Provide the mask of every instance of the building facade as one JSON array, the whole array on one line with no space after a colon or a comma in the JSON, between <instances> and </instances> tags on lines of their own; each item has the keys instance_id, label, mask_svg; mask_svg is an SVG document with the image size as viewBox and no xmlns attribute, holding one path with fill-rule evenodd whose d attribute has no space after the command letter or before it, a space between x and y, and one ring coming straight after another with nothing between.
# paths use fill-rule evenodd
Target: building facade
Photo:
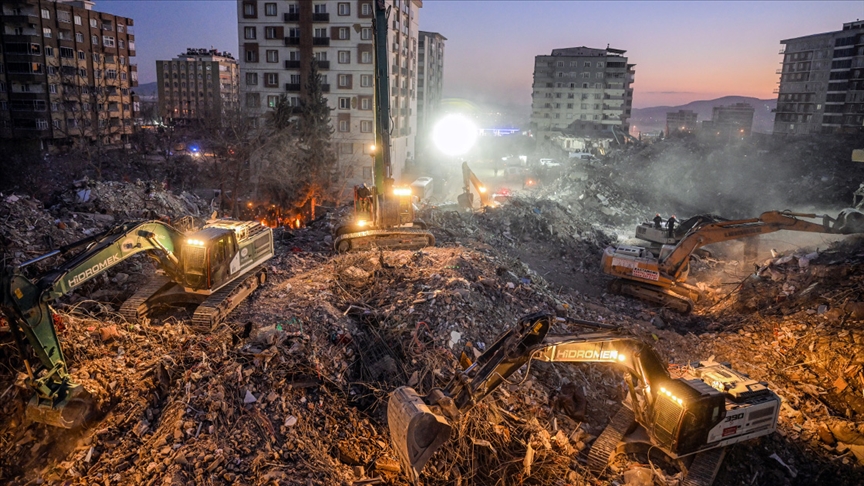
<instances>
[{"instance_id":1,"label":"building facade","mask_svg":"<svg viewBox=\"0 0 864 486\"><path fill-rule=\"evenodd\" d=\"M620 133L629 131L629 118L631 113L633 90L631 86L635 77L634 64L629 64L624 50L608 48L597 49L584 47L554 49L550 55L535 56L535 62L532 101L531 127L540 136L553 132L602 136L614 129Z\"/></svg>"},{"instance_id":2,"label":"building facade","mask_svg":"<svg viewBox=\"0 0 864 486\"><path fill-rule=\"evenodd\" d=\"M677 112L667 112L666 117L666 123L665 134L667 137L672 133L681 132L688 133L692 133L696 130L698 114L691 110L680 110Z\"/></svg>"},{"instance_id":3,"label":"building facade","mask_svg":"<svg viewBox=\"0 0 864 486\"><path fill-rule=\"evenodd\" d=\"M428 140L436 117L436 109L442 97L443 87L443 72L445 37L438 33L432 32L420 31L418 43L417 90L417 126L418 142Z\"/></svg>"},{"instance_id":4,"label":"building facade","mask_svg":"<svg viewBox=\"0 0 864 486\"><path fill-rule=\"evenodd\" d=\"M372 182L372 155L370 149L374 142L373 95L374 72L373 68L374 54L372 24L374 13L372 0L333 1L277 1L238 0L238 29L240 45L240 105L251 114L262 116L273 107L281 95L286 95L292 104L298 105L304 95L313 59L322 78L325 95L331 108L332 138L339 160L340 181L349 193L353 185ZM391 141L393 175L398 181L405 165L413 160L416 128L418 27L420 0L387 0L386 4L391 8L388 26L387 64L390 74Z\"/></svg>"},{"instance_id":5,"label":"building facade","mask_svg":"<svg viewBox=\"0 0 864 486\"><path fill-rule=\"evenodd\" d=\"M864 133L864 21L843 23L843 30L782 40L783 48L780 52L783 56L782 68L777 71L780 77L773 132L781 134L831 133Z\"/></svg>"},{"instance_id":6,"label":"building facade","mask_svg":"<svg viewBox=\"0 0 864 486\"><path fill-rule=\"evenodd\" d=\"M747 103L736 103L728 106L715 106L712 110L712 120L702 122L701 131L702 135L709 138L713 137L722 140L728 140L749 137L751 134L753 119L755 111L753 107Z\"/></svg>"},{"instance_id":7,"label":"building facade","mask_svg":"<svg viewBox=\"0 0 864 486\"><path fill-rule=\"evenodd\" d=\"M131 62L135 55L134 20L92 10L93 1L8 0L3 2L0 14L0 29L2 36L0 83L0 139L33 140L43 150L54 146L96 141L110 145L122 143L133 130L139 108L134 89L137 85L137 66Z\"/></svg>"},{"instance_id":8,"label":"building facade","mask_svg":"<svg viewBox=\"0 0 864 486\"><path fill-rule=\"evenodd\" d=\"M165 123L172 125L186 125L221 113L225 110L237 108L239 99L239 68L237 62L230 53L217 51L213 49L190 49L171 60L156 61L157 75L159 114Z\"/></svg>"}]
</instances>

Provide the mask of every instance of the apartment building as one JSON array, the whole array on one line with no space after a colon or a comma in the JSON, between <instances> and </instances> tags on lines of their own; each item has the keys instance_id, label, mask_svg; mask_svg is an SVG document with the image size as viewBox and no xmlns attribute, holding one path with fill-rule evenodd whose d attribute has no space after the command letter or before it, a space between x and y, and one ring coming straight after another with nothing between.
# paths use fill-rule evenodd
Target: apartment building
<instances>
[{"instance_id":1,"label":"apartment building","mask_svg":"<svg viewBox=\"0 0 864 486\"><path fill-rule=\"evenodd\" d=\"M672 133L680 132L687 133L692 133L696 130L698 114L691 110L680 110L677 112L667 112L666 117L666 123L665 134L667 137Z\"/></svg>"},{"instance_id":2,"label":"apartment building","mask_svg":"<svg viewBox=\"0 0 864 486\"><path fill-rule=\"evenodd\" d=\"M91 1L5 0L0 11L0 31L2 35L0 58L0 140L31 140L45 151L53 146L96 140L108 144L122 143L132 131L139 111L138 99L133 90L137 85L137 66L131 62L136 53L132 19L95 11Z\"/></svg>"},{"instance_id":3,"label":"apartment building","mask_svg":"<svg viewBox=\"0 0 864 486\"><path fill-rule=\"evenodd\" d=\"M703 121L700 132L702 136L712 138L718 138L722 140L726 140L749 137L751 135L753 120L755 110L749 103L737 103L727 106L716 106L712 108L712 120Z\"/></svg>"},{"instance_id":4,"label":"apartment building","mask_svg":"<svg viewBox=\"0 0 864 486\"><path fill-rule=\"evenodd\" d=\"M157 74L159 113L165 123L172 125L188 125L221 113L225 110L237 108L239 99L239 65L230 53L218 51L214 49L202 49L188 48L185 54L181 54L171 60L156 61Z\"/></svg>"},{"instance_id":5,"label":"apartment building","mask_svg":"<svg viewBox=\"0 0 864 486\"><path fill-rule=\"evenodd\" d=\"M372 0L274 2L250 0L238 0L238 30L241 54L239 61L240 73L241 107L261 117L285 94L296 106L305 94L312 60L323 79L323 88L332 112L333 140L339 159L341 181L349 192L354 184L372 183L372 157L370 150L374 140L373 97L374 72L373 67L374 54L372 24L374 13ZM385 0L391 9L388 25L387 65L390 73L390 96L393 175L398 181L406 164L412 162L415 153L414 140L416 135L418 22L421 0Z\"/></svg>"},{"instance_id":6,"label":"apartment building","mask_svg":"<svg viewBox=\"0 0 864 486\"><path fill-rule=\"evenodd\" d=\"M842 30L789 39L781 40L782 67L776 71L780 76L777 102L773 132L780 134L832 133L864 133L864 21L856 21L843 24Z\"/></svg>"},{"instance_id":7,"label":"apartment building","mask_svg":"<svg viewBox=\"0 0 864 486\"><path fill-rule=\"evenodd\" d=\"M609 48L598 49L583 47L554 49L550 55L535 56L534 80L533 84L531 126L541 137L553 132L560 132L590 136L602 136L614 129L621 134L629 131L629 118L631 113L635 64L629 64L624 50Z\"/></svg>"},{"instance_id":8,"label":"apartment building","mask_svg":"<svg viewBox=\"0 0 864 486\"><path fill-rule=\"evenodd\" d=\"M438 33L432 32L420 31L418 43L417 86L417 125L418 141L427 139L432 129L436 115L435 111L442 97L443 85L443 72L445 37Z\"/></svg>"}]
</instances>

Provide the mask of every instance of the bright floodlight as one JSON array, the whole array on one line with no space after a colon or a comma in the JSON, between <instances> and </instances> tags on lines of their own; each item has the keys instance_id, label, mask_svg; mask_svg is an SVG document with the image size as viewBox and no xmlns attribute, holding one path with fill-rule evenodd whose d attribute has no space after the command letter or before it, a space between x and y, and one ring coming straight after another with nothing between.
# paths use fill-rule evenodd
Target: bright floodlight
<instances>
[{"instance_id":1,"label":"bright floodlight","mask_svg":"<svg viewBox=\"0 0 864 486\"><path fill-rule=\"evenodd\" d=\"M433 129L432 138L437 148L447 155L456 156L464 154L472 147L476 140L477 136L477 128L470 120L463 116L454 114L446 116L439 121Z\"/></svg>"}]
</instances>

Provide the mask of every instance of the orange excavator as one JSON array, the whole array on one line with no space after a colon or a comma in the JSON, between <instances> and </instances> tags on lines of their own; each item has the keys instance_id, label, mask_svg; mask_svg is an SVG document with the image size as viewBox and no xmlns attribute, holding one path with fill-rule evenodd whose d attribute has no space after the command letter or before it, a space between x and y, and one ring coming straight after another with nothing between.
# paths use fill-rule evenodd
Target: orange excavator
<instances>
[{"instance_id":1,"label":"orange excavator","mask_svg":"<svg viewBox=\"0 0 864 486\"><path fill-rule=\"evenodd\" d=\"M694 251L708 244L745 238L784 230L831 234L843 234L864 233L864 213L851 209L845 209L835 218L825 215L795 213L787 211L771 211L763 213L757 218L739 220L719 221L694 227L674 245L663 245L658 258L645 247L623 245L606 248L601 261L603 272L616 278L610 284L610 290L614 293L627 295L666 306L681 313L690 313L701 292L694 286L686 283L690 256ZM808 220L822 218L821 224Z\"/></svg>"},{"instance_id":2,"label":"orange excavator","mask_svg":"<svg viewBox=\"0 0 864 486\"><path fill-rule=\"evenodd\" d=\"M463 161L462 165L463 181L463 193L458 196L457 199L459 206L465 209L473 209L474 195L471 191L471 187L473 186L479 197L480 208L492 207L496 205L489 190L479 179L470 168L467 163Z\"/></svg>"}]
</instances>

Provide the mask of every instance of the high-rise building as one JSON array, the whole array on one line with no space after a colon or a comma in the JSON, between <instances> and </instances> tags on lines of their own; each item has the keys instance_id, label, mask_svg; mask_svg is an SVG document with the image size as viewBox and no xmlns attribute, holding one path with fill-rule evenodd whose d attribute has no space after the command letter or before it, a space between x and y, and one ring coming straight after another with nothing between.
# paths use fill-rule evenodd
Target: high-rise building
<instances>
[{"instance_id":1,"label":"high-rise building","mask_svg":"<svg viewBox=\"0 0 864 486\"><path fill-rule=\"evenodd\" d=\"M218 51L214 49L200 49L188 48L185 54L181 54L172 60L156 61L157 75L159 114L169 124L184 125L220 114L223 110L236 108L239 97L239 70L237 62L230 53Z\"/></svg>"},{"instance_id":2,"label":"high-rise building","mask_svg":"<svg viewBox=\"0 0 864 486\"><path fill-rule=\"evenodd\" d=\"M697 122L698 114L691 110L680 110L677 112L667 112L666 117L666 125L665 134L667 137L672 133L680 132L691 133L695 131L697 127Z\"/></svg>"},{"instance_id":3,"label":"high-rise building","mask_svg":"<svg viewBox=\"0 0 864 486\"><path fill-rule=\"evenodd\" d=\"M624 56L625 50L588 48L584 47L554 49L550 55L535 56L531 125L539 135L551 132L591 135L600 135L604 132L608 133L614 127L617 132L628 133L633 91L631 85L634 81L634 64L628 64L628 58Z\"/></svg>"},{"instance_id":4,"label":"high-rise building","mask_svg":"<svg viewBox=\"0 0 864 486\"><path fill-rule=\"evenodd\" d=\"M782 67L777 72L780 76L776 111L773 132L783 134L829 133L864 133L864 21L843 23L843 30L782 40L783 48L780 52L783 56Z\"/></svg>"},{"instance_id":5,"label":"high-rise building","mask_svg":"<svg viewBox=\"0 0 864 486\"><path fill-rule=\"evenodd\" d=\"M749 103L736 103L728 106L715 106L712 110L712 120L702 122L701 131L703 136L708 137L713 137L725 140L748 137L751 135L752 126L755 110Z\"/></svg>"},{"instance_id":6,"label":"high-rise building","mask_svg":"<svg viewBox=\"0 0 864 486\"><path fill-rule=\"evenodd\" d=\"M291 103L297 105L305 94L312 60L323 79L323 88L332 112L333 140L339 159L339 174L348 194L354 184L372 183L372 156L370 149L374 142L373 95L374 72L373 63L374 55L372 21L374 15L373 0L268 2L264 1L238 0L238 28L240 44L240 71L241 107L262 117L275 104L281 95L287 95ZM405 165L413 159L416 127L418 22L421 0L385 0L391 9L388 23L387 64L390 73L391 145L393 176L398 180Z\"/></svg>"},{"instance_id":7,"label":"high-rise building","mask_svg":"<svg viewBox=\"0 0 864 486\"><path fill-rule=\"evenodd\" d=\"M439 33L420 31L418 47L417 86L417 129L418 137L422 140L427 139L431 130L431 125L435 119L435 111L442 97L443 81L444 43L447 39Z\"/></svg>"},{"instance_id":8,"label":"high-rise building","mask_svg":"<svg viewBox=\"0 0 864 486\"><path fill-rule=\"evenodd\" d=\"M137 86L137 66L131 62L135 49L132 19L95 11L91 1L9 0L3 2L0 17L2 41L0 80L0 139L33 139L43 150L58 145L96 141L107 144L121 143L132 132L139 110L137 97L132 90Z\"/></svg>"}]
</instances>

